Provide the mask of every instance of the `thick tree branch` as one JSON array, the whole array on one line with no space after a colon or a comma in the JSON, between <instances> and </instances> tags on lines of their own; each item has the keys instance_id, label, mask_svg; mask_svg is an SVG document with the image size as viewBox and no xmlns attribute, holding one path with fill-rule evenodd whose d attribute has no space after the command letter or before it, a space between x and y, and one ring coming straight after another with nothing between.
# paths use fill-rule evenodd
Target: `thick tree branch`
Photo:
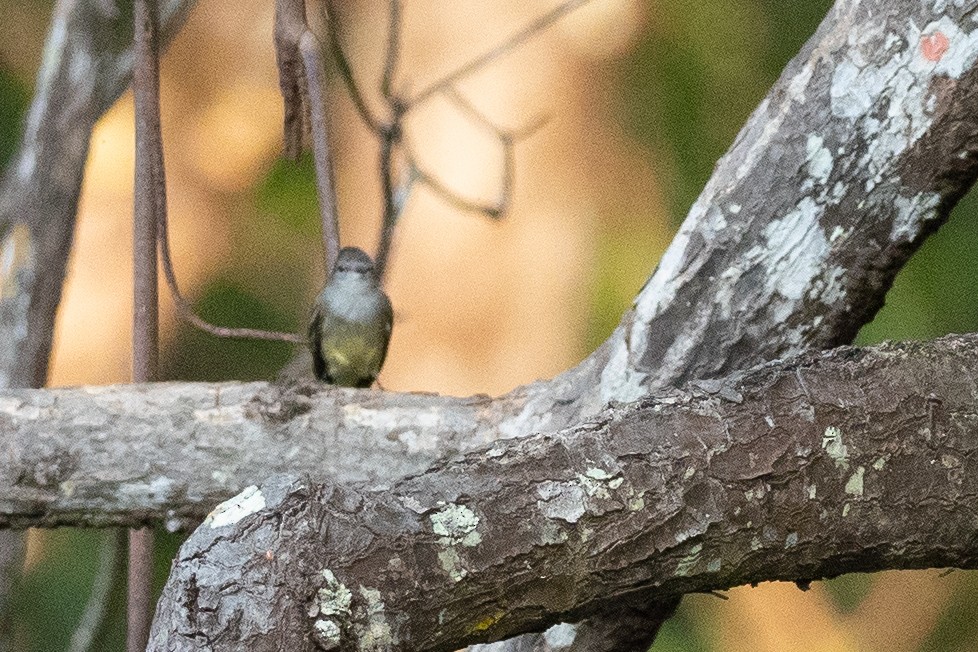
<instances>
[{"instance_id":1,"label":"thick tree branch","mask_svg":"<svg viewBox=\"0 0 978 652\"><path fill-rule=\"evenodd\" d=\"M845 348L770 365L717 383L712 391L679 391L602 411L594 420L559 432L501 442L447 461L378 493L284 477L244 492L216 509L182 548L157 613L150 650L189 650L207 640L211 649L300 650L310 635L328 650L450 650L472 642L495 639L617 606L623 596L652 586L660 599L766 580L808 580L857 571L944 566L978 567L973 514L978 507L978 404L978 335L949 337L925 344L892 344L864 350ZM275 613L274 629L260 614Z\"/></svg>"}]
</instances>

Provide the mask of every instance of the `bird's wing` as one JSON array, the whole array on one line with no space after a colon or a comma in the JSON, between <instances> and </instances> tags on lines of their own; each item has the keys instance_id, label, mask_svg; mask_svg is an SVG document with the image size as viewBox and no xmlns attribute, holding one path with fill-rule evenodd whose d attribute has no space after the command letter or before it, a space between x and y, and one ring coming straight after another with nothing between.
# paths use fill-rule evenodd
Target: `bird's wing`
<instances>
[{"instance_id":1,"label":"bird's wing","mask_svg":"<svg viewBox=\"0 0 978 652\"><path fill-rule=\"evenodd\" d=\"M309 328L309 340L312 353L314 374L318 380L326 380L326 363L322 356L322 325L323 319L318 300L314 307Z\"/></svg>"}]
</instances>

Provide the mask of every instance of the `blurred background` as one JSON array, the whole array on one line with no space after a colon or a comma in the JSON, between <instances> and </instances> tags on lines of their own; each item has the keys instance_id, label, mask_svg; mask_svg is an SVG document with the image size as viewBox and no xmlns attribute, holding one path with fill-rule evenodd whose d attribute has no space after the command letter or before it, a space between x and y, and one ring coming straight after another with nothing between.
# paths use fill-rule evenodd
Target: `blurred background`
<instances>
[{"instance_id":1,"label":"blurred background","mask_svg":"<svg viewBox=\"0 0 978 652\"><path fill-rule=\"evenodd\" d=\"M528 381L551 376L582 359L610 333L657 261L713 167L747 117L827 11L830 0L597 0L460 85L464 95L500 125L514 129L548 116L547 127L516 146L516 181L512 209L500 223L459 212L424 190L414 192L397 234L388 285L397 314L388 362L379 382L387 389L499 394ZM162 97L173 246L178 276L201 314L223 325L303 330L308 307L324 276L311 164L280 161L282 111L271 45L272 3L268 0L201 0L164 59ZM975 650L978 631L978 580L974 573L925 571L848 576L800 590L790 583L731 590L724 601L711 596L688 596L653 648L658 651ZM133 111L130 93L109 112L95 129L85 180L77 236L57 332L51 376L52 385L120 383L129 378ZM862 343L978 330L978 294L971 264L978 242L978 203L970 196L900 275L883 311L859 336ZM15 592L18 651L65 650L86 601L106 532L59 530L30 533L24 579ZM405 41L397 89L418 89L475 56L558 2L407 0ZM436 98L411 115L407 132L424 165L464 197L492 200L499 192L501 151L494 139L451 104ZM375 249L380 211L376 145L334 78L332 121L343 243ZM293 353L287 344L218 340L175 322L169 301L163 300L162 353L165 378L199 380L271 378ZM52 3L47 0L0 0L0 156L1 167L14 148L33 85ZM377 109L387 3L350 0L341 4L346 49L370 104ZM122 589L112 592L108 624L100 632L95 650L123 649ZM162 584L180 537L160 533L157 582Z\"/></svg>"}]
</instances>

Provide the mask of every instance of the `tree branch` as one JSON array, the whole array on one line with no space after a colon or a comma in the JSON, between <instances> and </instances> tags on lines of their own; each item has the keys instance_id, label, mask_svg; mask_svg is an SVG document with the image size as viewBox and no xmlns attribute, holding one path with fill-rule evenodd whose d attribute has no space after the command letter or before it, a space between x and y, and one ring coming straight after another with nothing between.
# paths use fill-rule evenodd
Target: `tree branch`
<instances>
[{"instance_id":1,"label":"tree branch","mask_svg":"<svg viewBox=\"0 0 978 652\"><path fill-rule=\"evenodd\" d=\"M129 85L132 67L132 15L118 11L115 4L85 0L60 0L55 6L36 87L19 150L11 160L0 186L0 250L11 265L3 269L3 277L11 281L0 296L0 386L42 387L46 378L55 317L73 234L77 205L90 134L96 121ZM195 0L168 0L161 3L161 29L164 43L173 37Z\"/></svg>"},{"instance_id":2,"label":"tree branch","mask_svg":"<svg viewBox=\"0 0 978 652\"><path fill-rule=\"evenodd\" d=\"M925 344L892 344L864 350L847 348L768 365L718 383L711 391L679 391L606 410L591 421L559 432L500 442L442 463L377 493L282 475L219 506L182 548L159 608L149 650L190 650L206 639L212 649L297 650L310 635L328 650L451 650L473 642L497 639L614 607L625 595L653 587L661 600L758 581L819 579L847 572L948 566L976 568L978 543L973 535L978 479L971 461L978 449L978 335L949 337Z\"/></svg>"}]
</instances>

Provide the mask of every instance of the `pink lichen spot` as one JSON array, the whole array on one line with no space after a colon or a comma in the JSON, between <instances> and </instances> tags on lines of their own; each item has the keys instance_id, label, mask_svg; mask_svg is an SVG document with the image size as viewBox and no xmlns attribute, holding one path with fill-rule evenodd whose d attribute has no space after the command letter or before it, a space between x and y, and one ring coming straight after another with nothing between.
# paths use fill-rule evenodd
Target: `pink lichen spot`
<instances>
[{"instance_id":1,"label":"pink lichen spot","mask_svg":"<svg viewBox=\"0 0 978 652\"><path fill-rule=\"evenodd\" d=\"M938 62L948 50L949 46L949 40L946 35L939 31L937 31L932 34L928 35L922 37L920 46L924 58L932 62Z\"/></svg>"}]
</instances>

